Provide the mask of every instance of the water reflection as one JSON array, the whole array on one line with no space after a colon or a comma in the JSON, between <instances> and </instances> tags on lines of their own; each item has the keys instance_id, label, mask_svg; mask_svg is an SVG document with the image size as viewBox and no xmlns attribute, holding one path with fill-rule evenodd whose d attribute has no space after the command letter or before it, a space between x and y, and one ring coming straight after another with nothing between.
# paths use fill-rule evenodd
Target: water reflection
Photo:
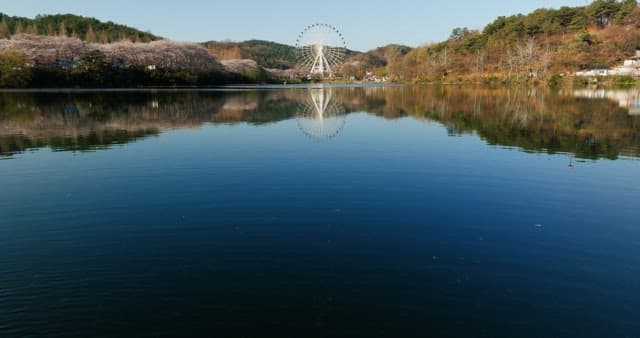
<instances>
[{"instance_id":1,"label":"water reflection","mask_svg":"<svg viewBox=\"0 0 640 338\"><path fill-rule=\"evenodd\" d=\"M317 86L308 89L308 99L301 104L296 114L296 118L298 126L303 133L305 135L312 140L317 141L327 141L337 136L344 127L345 123L345 109L333 96L333 87Z\"/></svg>"},{"instance_id":2,"label":"water reflection","mask_svg":"<svg viewBox=\"0 0 640 338\"><path fill-rule=\"evenodd\" d=\"M573 91L573 96L578 97L592 99L607 99L618 103L619 106L628 110L629 115L640 115L640 91L636 89L622 90L614 90L593 88L591 89L578 89Z\"/></svg>"},{"instance_id":3,"label":"water reflection","mask_svg":"<svg viewBox=\"0 0 640 338\"><path fill-rule=\"evenodd\" d=\"M219 124L245 123L255 125L295 119L300 130L313 141L327 140L336 137L345 126L345 115L351 112L365 112L388 119L408 117L441 123L451 135L474 134L491 144L518 148L533 152L562 152L589 159L607 158L614 159L622 155L635 157L640 156L640 119L633 106L620 101L583 99L590 96L582 92L554 93L539 89L510 88L505 90L474 88L405 86L401 87L327 87L223 91L112 92L28 93L0 92L0 154L7 156L34 148L49 147L55 150L83 151L107 148L114 144L122 144L158 134L166 130L197 127L206 123Z\"/></svg>"}]
</instances>

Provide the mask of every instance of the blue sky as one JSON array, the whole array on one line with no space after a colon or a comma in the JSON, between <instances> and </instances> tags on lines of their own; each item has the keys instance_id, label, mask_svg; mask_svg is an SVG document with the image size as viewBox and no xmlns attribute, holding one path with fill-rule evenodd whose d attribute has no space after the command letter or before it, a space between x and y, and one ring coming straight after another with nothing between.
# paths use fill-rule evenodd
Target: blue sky
<instances>
[{"instance_id":1,"label":"blue sky","mask_svg":"<svg viewBox=\"0 0 640 338\"><path fill-rule=\"evenodd\" d=\"M490 1L448 0L372 0L364 1L328 0L316 2L302 0L258 1L251 0L241 1L228 0L222 1L200 0L165 1L131 0L91 1L83 0L0 0L0 11L13 15L32 17L38 14L73 13L125 24L176 40L189 41L221 40L228 39L239 41L255 38L293 44L299 32L311 23L320 22L331 24L341 29L351 49L365 50L391 43L399 43L414 46L446 39L453 28L458 27L481 28L498 16L529 12L539 7L554 8L587 4L587 0L494 0Z\"/></svg>"}]
</instances>

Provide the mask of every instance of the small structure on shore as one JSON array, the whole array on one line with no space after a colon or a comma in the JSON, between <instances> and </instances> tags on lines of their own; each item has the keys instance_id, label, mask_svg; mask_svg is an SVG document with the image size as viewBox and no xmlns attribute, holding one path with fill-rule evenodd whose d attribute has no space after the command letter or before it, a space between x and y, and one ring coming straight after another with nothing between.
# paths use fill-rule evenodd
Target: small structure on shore
<instances>
[{"instance_id":1,"label":"small structure on shore","mask_svg":"<svg viewBox=\"0 0 640 338\"><path fill-rule=\"evenodd\" d=\"M619 66L612 68L599 68L575 72L575 76L640 76L640 49L637 49L634 57L624 60L623 64Z\"/></svg>"}]
</instances>

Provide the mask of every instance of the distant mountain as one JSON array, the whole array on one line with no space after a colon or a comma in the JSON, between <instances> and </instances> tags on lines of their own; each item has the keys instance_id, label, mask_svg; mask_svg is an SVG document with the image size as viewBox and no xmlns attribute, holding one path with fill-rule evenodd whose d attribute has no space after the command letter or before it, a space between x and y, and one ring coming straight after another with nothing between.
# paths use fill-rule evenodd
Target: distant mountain
<instances>
[{"instance_id":1,"label":"distant mountain","mask_svg":"<svg viewBox=\"0 0 640 338\"><path fill-rule=\"evenodd\" d=\"M366 77L366 72L374 72L378 74L385 74L388 67L398 64L398 61L403 59L408 53L412 51L412 48L407 46L395 44L391 44L363 53L351 54L346 60L341 70L344 75L349 77L353 76L360 79Z\"/></svg>"},{"instance_id":2,"label":"distant mountain","mask_svg":"<svg viewBox=\"0 0 640 338\"><path fill-rule=\"evenodd\" d=\"M135 42L148 42L161 39L161 38L148 32L144 32L134 28L111 22L103 22L94 18L75 15L71 14L39 15L33 19L22 17L10 16L0 12L0 38L7 38L13 35L22 33L54 36L73 37L77 37L84 41L89 42L107 43L124 40L129 40Z\"/></svg>"},{"instance_id":3,"label":"distant mountain","mask_svg":"<svg viewBox=\"0 0 640 338\"><path fill-rule=\"evenodd\" d=\"M220 60L239 59L250 59L256 61L258 65L265 68L280 69L287 69L294 68L297 62L296 55L296 47L284 44L269 41L259 40L250 40L242 42L216 41L210 41L203 44L210 52ZM347 58L362 53L348 49L345 54Z\"/></svg>"},{"instance_id":4,"label":"distant mountain","mask_svg":"<svg viewBox=\"0 0 640 338\"><path fill-rule=\"evenodd\" d=\"M284 69L293 68L296 63L296 58L295 47L274 42L259 40L250 40L245 42L210 41L203 44L209 51L212 54L221 60L240 59L250 59L256 61L258 65L267 68L273 68Z\"/></svg>"}]
</instances>

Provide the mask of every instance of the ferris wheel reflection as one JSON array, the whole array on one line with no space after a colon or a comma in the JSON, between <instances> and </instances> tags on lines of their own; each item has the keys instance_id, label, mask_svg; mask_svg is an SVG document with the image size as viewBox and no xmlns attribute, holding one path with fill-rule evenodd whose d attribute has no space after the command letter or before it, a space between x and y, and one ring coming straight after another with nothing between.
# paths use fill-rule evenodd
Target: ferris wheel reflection
<instances>
[{"instance_id":1,"label":"ferris wheel reflection","mask_svg":"<svg viewBox=\"0 0 640 338\"><path fill-rule=\"evenodd\" d=\"M297 124L302 133L310 139L316 142L321 142L328 141L334 138L341 132L344 127L346 122L345 113L345 109L334 96L331 87L320 86L309 88L307 98L300 105L296 115Z\"/></svg>"}]
</instances>

